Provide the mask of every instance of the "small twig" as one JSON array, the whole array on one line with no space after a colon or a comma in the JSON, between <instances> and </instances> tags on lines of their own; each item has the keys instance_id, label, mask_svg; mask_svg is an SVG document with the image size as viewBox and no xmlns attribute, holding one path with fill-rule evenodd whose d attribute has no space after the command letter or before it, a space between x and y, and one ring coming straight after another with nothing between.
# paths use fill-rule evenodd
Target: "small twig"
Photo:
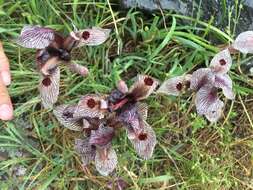
<instances>
[{"instance_id":1,"label":"small twig","mask_svg":"<svg viewBox=\"0 0 253 190\"><path fill-rule=\"evenodd\" d=\"M247 117L252 128L253 128L253 123L247 110L247 109L242 100L241 95L239 95L239 99L242 105Z\"/></svg>"},{"instance_id":2,"label":"small twig","mask_svg":"<svg viewBox=\"0 0 253 190\"><path fill-rule=\"evenodd\" d=\"M111 13L114 25L115 26L115 30L117 37L119 36L119 32L117 26L116 20L114 14L109 0L107 0L108 5ZM120 42L118 39L118 47L117 52L119 56L120 53Z\"/></svg>"}]
</instances>

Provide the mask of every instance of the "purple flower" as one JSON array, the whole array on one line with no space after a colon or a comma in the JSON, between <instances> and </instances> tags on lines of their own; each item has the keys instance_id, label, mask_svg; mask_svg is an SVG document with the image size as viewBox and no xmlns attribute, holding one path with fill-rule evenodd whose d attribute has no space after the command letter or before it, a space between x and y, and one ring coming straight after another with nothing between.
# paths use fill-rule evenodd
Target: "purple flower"
<instances>
[{"instance_id":1,"label":"purple flower","mask_svg":"<svg viewBox=\"0 0 253 190\"><path fill-rule=\"evenodd\" d=\"M45 108L52 108L54 103L56 103L59 93L60 73L59 66L61 62L70 68L70 70L83 76L87 76L88 70L85 66L79 65L71 62L71 53L72 49L86 45L90 46L99 45L106 41L109 36L110 30L108 29L103 29L96 27L79 31L71 32L67 37L63 36L54 30L50 28L43 27L37 26L31 26L27 25L29 26L24 26L16 42L20 45L27 48L32 48L37 49L36 57L36 61L38 69L41 75L41 79L39 85L39 87L42 104Z\"/></svg>"},{"instance_id":2,"label":"purple flower","mask_svg":"<svg viewBox=\"0 0 253 190\"><path fill-rule=\"evenodd\" d=\"M75 148L81 157L84 166L88 165L91 162L95 160L95 166L99 173L102 175L106 176L110 174L116 168L117 164L117 156L115 150L112 148L111 143L112 139L114 135L114 129L110 127L108 127L104 125L100 125L98 129L96 130L92 130L90 136L83 140L77 139L75 144Z\"/></svg>"},{"instance_id":3,"label":"purple flower","mask_svg":"<svg viewBox=\"0 0 253 190\"><path fill-rule=\"evenodd\" d=\"M204 115L211 122L216 122L220 118L224 104L218 97L218 89L222 89L222 91L226 98L230 99L234 99L235 96L232 89L232 81L227 72L229 71L232 64L232 59L228 49L225 49L214 56L214 57L211 61L209 68L201 68L192 73L192 75L186 75L175 77L164 82L158 90L157 92L165 93L165 94L178 96L180 94L185 91L182 89L188 89L187 86L192 90L196 92L195 104L199 115Z\"/></svg>"},{"instance_id":4,"label":"purple flower","mask_svg":"<svg viewBox=\"0 0 253 190\"><path fill-rule=\"evenodd\" d=\"M116 112L116 119L123 123L127 131L129 140L130 140L139 156L145 159L147 159L151 157L153 153L154 148L156 144L156 137L154 132L152 128L148 125L146 121L147 115L147 105L139 102L139 101L144 99L148 97L156 88L158 84L158 81L151 77L146 75L138 75L136 80L129 90L127 86L124 81L119 81L117 88L117 90L112 91L108 98L108 102L109 110Z\"/></svg>"},{"instance_id":5,"label":"purple flower","mask_svg":"<svg viewBox=\"0 0 253 190\"><path fill-rule=\"evenodd\" d=\"M244 32L238 35L238 37L237 37L232 45L234 49L238 50L243 53L247 54L248 53L253 53L253 31L247 31L245 32Z\"/></svg>"},{"instance_id":6,"label":"purple flower","mask_svg":"<svg viewBox=\"0 0 253 190\"><path fill-rule=\"evenodd\" d=\"M179 76L169 79L163 82L163 83L159 88L157 91L159 93L163 93L169 95L177 96L184 92L184 91L189 89L190 85L190 83L191 75L187 74L188 75Z\"/></svg>"}]
</instances>

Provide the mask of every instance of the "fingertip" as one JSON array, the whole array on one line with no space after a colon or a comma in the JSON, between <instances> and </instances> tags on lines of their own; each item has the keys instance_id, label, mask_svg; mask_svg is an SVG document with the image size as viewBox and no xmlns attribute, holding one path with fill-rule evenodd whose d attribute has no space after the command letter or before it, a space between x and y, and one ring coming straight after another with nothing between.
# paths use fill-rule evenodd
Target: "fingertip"
<instances>
[{"instance_id":1,"label":"fingertip","mask_svg":"<svg viewBox=\"0 0 253 190\"><path fill-rule=\"evenodd\" d=\"M6 121L13 119L13 110L12 106L7 104L2 104L4 105L0 105L0 119Z\"/></svg>"},{"instance_id":2,"label":"fingertip","mask_svg":"<svg viewBox=\"0 0 253 190\"><path fill-rule=\"evenodd\" d=\"M3 83L7 86L10 85L11 81L11 77L9 72L7 71L2 71L1 74L2 79Z\"/></svg>"}]
</instances>

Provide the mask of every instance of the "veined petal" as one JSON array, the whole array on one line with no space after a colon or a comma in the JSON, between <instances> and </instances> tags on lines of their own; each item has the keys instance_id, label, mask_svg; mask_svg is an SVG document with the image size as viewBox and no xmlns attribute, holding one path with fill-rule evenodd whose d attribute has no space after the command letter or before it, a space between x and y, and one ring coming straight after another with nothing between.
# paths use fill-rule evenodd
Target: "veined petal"
<instances>
[{"instance_id":1,"label":"veined petal","mask_svg":"<svg viewBox=\"0 0 253 190\"><path fill-rule=\"evenodd\" d=\"M47 76L42 76L42 80L40 82L39 87L40 95L43 107L47 109L50 108L52 108L54 103L56 103L58 98L59 92L60 73L60 70L57 66L52 72L51 70L51 75Z\"/></svg>"},{"instance_id":2,"label":"veined petal","mask_svg":"<svg viewBox=\"0 0 253 190\"><path fill-rule=\"evenodd\" d=\"M253 31L248 31L244 32L238 35L236 39L233 44L233 48L238 50L243 53L247 54L248 53L253 53Z\"/></svg>"},{"instance_id":3,"label":"veined petal","mask_svg":"<svg viewBox=\"0 0 253 190\"><path fill-rule=\"evenodd\" d=\"M75 142L75 149L79 154L83 163L86 166L87 165L95 159L96 150L97 149L89 144L89 139L87 138L85 139L76 139Z\"/></svg>"},{"instance_id":4,"label":"veined petal","mask_svg":"<svg viewBox=\"0 0 253 190\"><path fill-rule=\"evenodd\" d=\"M81 119L77 119L73 117L74 109L75 111L76 107L75 105L62 105L55 107L55 108L53 112L56 117L61 124L65 127L71 130L78 131L82 131L83 129L83 123Z\"/></svg>"},{"instance_id":5,"label":"veined petal","mask_svg":"<svg viewBox=\"0 0 253 190\"><path fill-rule=\"evenodd\" d=\"M85 117L95 118L95 117L99 118L103 118L104 116L104 110L101 109L101 102L102 98L100 96L93 94L89 94L91 95L86 95L82 97L78 104L74 113L74 117L80 118Z\"/></svg>"},{"instance_id":6,"label":"veined petal","mask_svg":"<svg viewBox=\"0 0 253 190\"><path fill-rule=\"evenodd\" d=\"M214 103L209 106L205 114L206 118L212 123L215 122L219 121L218 120L221 116L224 105L224 104L221 100L217 99Z\"/></svg>"},{"instance_id":7,"label":"veined petal","mask_svg":"<svg viewBox=\"0 0 253 190\"><path fill-rule=\"evenodd\" d=\"M101 124L97 130L92 130L89 142L92 146L93 145L101 147L104 147L108 145L112 140L114 136L114 129L111 127L106 126L103 124Z\"/></svg>"},{"instance_id":8,"label":"veined petal","mask_svg":"<svg viewBox=\"0 0 253 190\"><path fill-rule=\"evenodd\" d=\"M143 130L142 126L140 125L140 121L141 117L138 112L136 103L127 107L125 107L125 109L121 111L118 117L119 121L123 122L125 125L123 126L127 126L127 127L132 129L136 135L142 132Z\"/></svg>"},{"instance_id":9,"label":"veined petal","mask_svg":"<svg viewBox=\"0 0 253 190\"><path fill-rule=\"evenodd\" d=\"M155 79L149 76L145 75L138 75L137 78L136 82L130 87L129 94L136 100L141 100L146 98L152 93L153 93L157 86L158 86L159 82Z\"/></svg>"},{"instance_id":10,"label":"veined petal","mask_svg":"<svg viewBox=\"0 0 253 190\"><path fill-rule=\"evenodd\" d=\"M230 99L234 99L235 98L235 94L233 93L232 86L232 81L228 74L224 74L222 75L216 75L215 77L215 81L214 85L215 87L220 88L222 89L223 93L226 97L226 98Z\"/></svg>"},{"instance_id":11,"label":"veined petal","mask_svg":"<svg viewBox=\"0 0 253 190\"><path fill-rule=\"evenodd\" d=\"M186 77L182 76L176 76L178 77L174 77L167 80L163 82L163 83L157 91L159 93L164 93L164 94L176 96L180 95L183 91L184 87L184 78Z\"/></svg>"},{"instance_id":12,"label":"veined petal","mask_svg":"<svg viewBox=\"0 0 253 190\"><path fill-rule=\"evenodd\" d=\"M148 105L145 103L138 103L136 104L137 112L142 119L145 120L147 119L148 113Z\"/></svg>"},{"instance_id":13,"label":"veined petal","mask_svg":"<svg viewBox=\"0 0 253 190\"><path fill-rule=\"evenodd\" d=\"M226 50L221 51L217 54L214 57L211 61L210 66L211 69L216 73L220 74L224 74L228 72L229 71L232 64L232 59L230 53L228 49L224 49Z\"/></svg>"},{"instance_id":14,"label":"veined petal","mask_svg":"<svg viewBox=\"0 0 253 190\"><path fill-rule=\"evenodd\" d=\"M155 145L156 145L156 137L155 133L152 128L146 121L142 120L141 123L142 126L143 124L143 132L137 135L135 134L131 131L127 130L129 140L130 140L134 147L138 155L144 159L148 159L152 157Z\"/></svg>"},{"instance_id":15,"label":"veined petal","mask_svg":"<svg viewBox=\"0 0 253 190\"><path fill-rule=\"evenodd\" d=\"M20 45L27 48L31 48L42 49L48 46L54 40L55 36L55 31L52 29L38 26L34 26L29 25L25 26L24 26L19 37L18 38L16 42Z\"/></svg>"},{"instance_id":16,"label":"veined petal","mask_svg":"<svg viewBox=\"0 0 253 190\"><path fill-rule=\"evenodd\" d=\"M209 85L210 83L210 85L214 83L215 76L213 72L212 72L210 68L201 68L199 69L194 72L193 73L191 77L190 86L191 89L194 90L198 90L202 87L207 84Z\"/></svg>"},{"instance_id":17,"label":"veined petal","mask_svg":"<svg viewBox=\"0 0 253 190\"><path fill-rule=\"evenodd\" d=\"M95 159L95 164L96 168L101 175L107 176L116 168L117 164L117 156L115 150L110 146L111 147L101 148L97 148Z\"/></svg>"},{"instance_id":18,"label":"veined petal","mask_svg":"<svg viewBox=\"0 0 253 190\"><path fill-rule=\"evenodd\" d=\"M109 29L104 29L97 27L92 27L92 29L87 29L76 32L71 32L70 35L75 39L78 41L78 45L75 47L79 47L84 45L93 46L99 45L105 42L108 38L111 30Z\"/></svg>"},{"instance_id":19,"label":"veined petal","mask_svg":"<svg viewBox=\"0 0 253 190\"><path fill-rule=\"evenodd\" d=\"M213 104L218 100L217 89L211 85L206 85L202 87L201 87L197 93L196 92L195 104L197 109L197 113L200 115L205 115L209 107Z\"/></svg>"}]
</instances>

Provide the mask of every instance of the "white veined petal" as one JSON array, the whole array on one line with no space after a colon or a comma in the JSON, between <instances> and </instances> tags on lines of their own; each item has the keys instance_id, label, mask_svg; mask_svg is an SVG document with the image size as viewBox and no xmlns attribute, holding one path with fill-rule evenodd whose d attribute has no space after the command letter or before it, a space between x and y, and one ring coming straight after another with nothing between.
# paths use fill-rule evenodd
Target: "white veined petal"
<instances>
[{"instance_id":1,"label":"white veined petal","mask_svg":"<svg viewBox=\"0 0 253 190\"><path fill-rule=\"evenodd\" d=\"M108 38L111 30L109 29L104 29L97 27L92 27L91 29L87 29L75 32L73 33L72 31L71 35L74 39L78 39L78 43L80 43L75 47L80 47L84 45L93 46L99 45L105 42Z\"/></svg>"},{"instance_id":2,"label":"white veined petal","mask_svg":"<svg viewBox=\"0 0 253 190\"><path fill-rule=\"evenodd\" d=\"M71 130L78 131L82 131L83 129L83 123L81 119L79 119L73 118L73 114L76 107L75 105L61 105L56 107L55 107L53 112L56 117L61 124L65 127Z\"/></svg>"},{"instance_id":3,"label":"white veined petal","mask_svg":"<svg viewBox=\"0 0 253 190\"><path fill-rule=\"evenodd\" d=\"M210 68L201 68L199 69L194 72L193 73L191 77L190 84L190 88L193 90L198 90L205 85L210 84L210 85L214 83L215 76L211 70Z\"/></svg>"},{"instance_id":4,"label":"white veined petal","mask_svg":"<svg viewBox=\"0 0 253 190\"><path fill-rule=\"evenodd\" d=\"M204 115L209 107L210 106L215 102L217 101L218 97L217 93L217 89L211 85L206 85L202 87L201 87L196 94L195 101L196 108L199 115Z\"/></svg>"},{"instance_id":5,"label":"white veined petal","mask_svg":"<svg viewBox=\"0 0 253 190\"><path fill-rule=\"evenodd\" d=\"M138 155L144 159L148 159L152 157L155 146L157 142L155 133L151 126L145 121L144 120L141 122L143 126L143 131L141 134L137 135L132 132L133 131L127 130L128 135L127 133L129 139L133 145Z\"/></svg>"},{"instance_id":6,"label":"white veined petal","mask_svg":"<svg viewBox=\"0 0 253 190\"><path fill-rule=\"evenodd\" d=\"M211 61L210 66L210 67L214 72L219 74L223 74L227 73L230 69L232 64L232 59L230 53L228 49L224 49L226 50L221 51L215 55Z\"/></svg>"},{"instance_id":7,"label":"white veined petal","mask_svg":"<svg viewBox=\"0 0 253 190\"><path fill-rule=\"evenodd\" d=\"M131 87L130 86L129 92L135 99L136 100L142 100L146 98L152 94L158 85L159 84L158 80L157 80L152 77L145 75L139 75L138 74L137 79Z\"/></svg>"},{"instance_id":8,"label":"white veined petal","mask_svg":"<svg viewBox=\"0 0 253 190\"><path fill-rule=\"evenodd\" d=\"M96 152L96 148L90 145L89 143L89 139L87 138L85 139L76 139L75 142L75 149L79 154L83 163L85 166L89 164L90 162L94 161Z\"/></svg>"},{"instance_id":9,"label":"white veined petal","mask_svg":"<svg viewBox=\"0 0 253 190\"><path fill-rule=\"evenodd\" d=\"M232 81L228 74L224 74L222 75L216 75L215 77L215 81L214 86L218 88L221 88L225 97L229 99L233 99L235 98L235 94L233 93L232 86Z\"/></svg>"},{"instance_id":10,"label":"white veined petal","mask_svg":"<svg viewBox=\"0 0 253 190\"><path fill-rule=\"evenodd\" d=\"M101 147L104 147L108 145L112 140L114 136L114 129L111 127L106 126L103 124L101 124L97 130L92 130L91 133L89 141L90 144L93 145Z\"/></svg>"},{"instance_id":11,"label":"white veined petal","mask_svg":"<svg viewBox=\"0 0 253 190\"><path fill-rule=\"evenodd\" d=\"M223 110L224 104L221 100L217 99L214 103L209 106L205 114L206 118L212 123L217 122L221 116Z\"/></svg>"},{"instance_id":12,"label":"white veined petal","mask_svg":"<svg viewBox=\"0 0 253 190\"><path fill-rule=\"evenodd\" d=\"M137 112L142 119L145 120L147 119L148 113L148 105L145 103L138 103L136 104Z\"/></svg>"},{"instance_id":13,"label":"white veined petal","mask_svg":"<svg viewBox=\"0 0 253 190\"><path fill-rule=\"evenodd\" d=\"M113 172L117 165L117 156L115 150L111 147L106 147L108 148L103 148L101 149L97 148L96 152L95 161L95 165L97 170L100 174L104 176L108 176L109 174Z\"/></svg>"},{"instance_id":14,"label":"white veined petal","mask_svg":"<svg viewBox=\"0 0 253 190\"><path fill-rule=\"evenodd\" d=\"M29 26L24 26L19 37L18 38L16 42L20 45L27 48L31 48L42 49L48 46L54 40L55 36L55 32L53 29L37 26L33 26L27 25Z\"/></svg>"},{"instance_id":15,"label":"white veined petal","mask_svg":"<svg viewBox=\"0 0 253 190\"><path fill-rule=\"evenodd\" d=\"M247 32L242 32L242 33L238 35L236 39L232 45L234 49L236 49L243 53L247 54L248 53L253 53L253 31L245 31Z\"/></svg>"},{"instance_id":16,"label":"white veined petal","mask_svg":"<svg viewBox=\"0 0 253 190\"><path fill-rule=\"evenodd\" d=\"M100 96L93 94L90 94L83 96L79 102L76 109L74 113L74 117L81 118L85 117L96 118L103 118L104 116L104 110L101 109L101 102L100 102L102 98Z\"/></svg>"},{"instance_id":17,"label":"white veined petal","mask_svg":"<svg viewBox=\"0 0 253 190\"><path fill-rule=\"evenodd\" d=\"M51 108L52 108L54 103L56 103L58 98L59 92L60 73L60 70L57 66L52 73L48 76L42 76L42 80L40 81L39 88L42 104L46 109Z\"/></svg>"},{"instance_id":18,"label":"white veined petal","mask_svg":"<svg viewBox=\"0 0 253 190\"><path fill-rule=\"evenodd\" d=\"M178 77L174 77L167 80L163 82L163 83L157 91L159 93L163 93L169 95L177 96L180 95L183 89L184 81L185 77L183 76L176 76Z\"/></svg>"}]
</instances>

